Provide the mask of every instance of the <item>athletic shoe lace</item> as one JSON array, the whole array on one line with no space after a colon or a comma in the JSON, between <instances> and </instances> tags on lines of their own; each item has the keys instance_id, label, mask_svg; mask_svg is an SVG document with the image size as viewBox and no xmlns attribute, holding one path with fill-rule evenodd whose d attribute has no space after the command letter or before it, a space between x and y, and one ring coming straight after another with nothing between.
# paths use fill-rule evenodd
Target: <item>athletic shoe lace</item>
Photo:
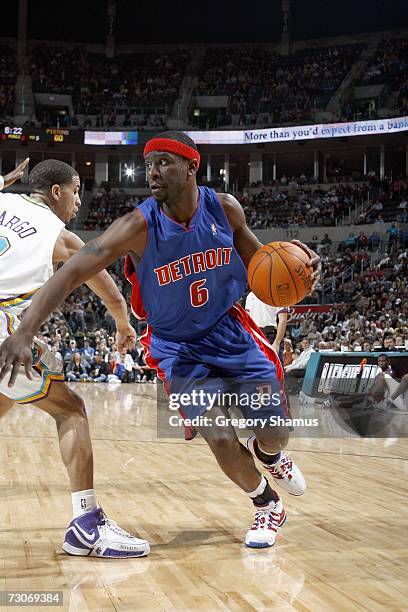
<instances>
[{"instance_id":1,"label":"athletic shoe lace","mask_svg":"<svg viewBox=\"0 0 408 612\"><path fill-rule=\"evenodd\" d=\"M267 466L269 471L277 478L283 478L287 476L291 479L291 474L293 467L293 463L289 456L289 451L281 452L281 457L279 461L275 464Z\"/></svg>"},{"instance_id":2,"label":"athletic shoe lace","mask_svg":"<svg viewBox=\"0 0 408 612\"><path fill-rule=\"evenodd\" d=\"M280 515L269 508L260 508L255 511L253 523L251 527L252 530L265 529L270 529L276 531L279 525Z\"/></svg>"},{"instance_id":3,"label":"athletic shoe lace","mask_svg":"<svg viewBox=\"0 0 408 612\"><path fill-rule=\"evenodd\" d=\"M97 526L103 526L105 525L118 535L124 536L128 538L135 538L131 534L122 529L116 522L108 518L100 507L97 517Z\"/></svg>"}]
</instances>

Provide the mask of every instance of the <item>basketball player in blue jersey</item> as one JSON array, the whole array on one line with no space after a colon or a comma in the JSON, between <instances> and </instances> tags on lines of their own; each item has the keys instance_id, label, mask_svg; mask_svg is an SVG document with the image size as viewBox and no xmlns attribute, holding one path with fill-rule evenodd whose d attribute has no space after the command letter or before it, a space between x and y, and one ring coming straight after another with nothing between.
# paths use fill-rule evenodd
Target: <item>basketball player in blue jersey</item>
<instances>
[{"instance_id":1,"label":"basketball player in blue jersey","mask_svg":"<svg viewBox=\"0 0 408 612\"><path fill-rule=\"evenodd\" d=\"M76 287L123 255L128 254L126 272L133 285L132 306L134 313L147 319L148 327L142 340L147 364L155 368L170 396L190 393L191 405L183 408L185 418L206 415L208 424L198 428L210 447L224 473L250 497L255 507L254 521L245 538L246 546L259 548L273 546L279 526L283 525L286 515L281 498L257 469L255 462L259 462L282 488L294 495L302 495L307 487L302 473L284 450L288 440L287 427L270 427L270 417L285 417L283 370L276 352L249 316L237 303L247 284L247 265L261 244L247 226L242 208L235 198L227 194L216 194L211 188L197 187L196 178L200 158L196 145L187 135L177 132L167 132L146 143L144 154L151 196L134 211L118 219L99 237L89 243L55 274L37 294L17 333L0 348L0 381L8 374L9 385L13 385L20 362L24 364L27 376L31 375L31 342L41 323ZM232 389L238 389L239 398L264 389L268 401L260 407L239 403L245 419L252 419L254 436L242 445L228 419L228 411L220 400L208 410L210 393L216 389L219 398ZM316 282L319 275L320 259L312 253L311 265ZM192 401L203 390L204 401Z\"/></svg>"}]
</instances>

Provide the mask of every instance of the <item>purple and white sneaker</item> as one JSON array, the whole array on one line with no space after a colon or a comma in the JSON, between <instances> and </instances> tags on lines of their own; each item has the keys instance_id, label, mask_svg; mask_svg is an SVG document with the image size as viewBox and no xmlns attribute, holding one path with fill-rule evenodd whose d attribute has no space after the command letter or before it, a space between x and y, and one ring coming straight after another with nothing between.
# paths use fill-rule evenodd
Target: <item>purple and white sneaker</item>
<instances>
[{"instance_id":1,"label":"purple and white sneaker","mask_svg":"<svg viewBox=\"0 0 408 612\"><path fill-rule=\"evenodd\" d=\"M141 557L148 555L151 550L147 541L135 537L122 529L113 521L108 519L101 508L97 508L89 512L84 514L72 520L65 534L65 540L62 546L63 550L69 554L73 555L112 558Z\"/></svg>"}]
</instances>

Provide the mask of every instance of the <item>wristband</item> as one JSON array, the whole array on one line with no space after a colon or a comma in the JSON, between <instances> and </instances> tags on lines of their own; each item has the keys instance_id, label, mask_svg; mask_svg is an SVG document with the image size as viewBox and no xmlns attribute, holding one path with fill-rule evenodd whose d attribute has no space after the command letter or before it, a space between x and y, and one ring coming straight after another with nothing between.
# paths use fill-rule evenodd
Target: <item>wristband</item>
<instances>
[{"instance_id":1,"label":"wristband","mask_svg":"<svg viewBox=\"0 0 408 612\"><path fill-rule=\"evenodd\" d=\"M0 191L3 190L5 183L4 179L2 175L0 175Z\"/></svg>"}]
</instances>

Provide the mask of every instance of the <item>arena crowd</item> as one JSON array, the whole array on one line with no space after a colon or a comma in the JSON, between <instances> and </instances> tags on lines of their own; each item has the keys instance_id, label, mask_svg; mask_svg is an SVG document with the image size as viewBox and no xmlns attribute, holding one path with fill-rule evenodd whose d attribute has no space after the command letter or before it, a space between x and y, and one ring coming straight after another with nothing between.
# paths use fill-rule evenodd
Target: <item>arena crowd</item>
<instances>
[{"instance_id":1,"label":"arena crowd","mask_svg":"<svg viewBox=\"0 0 408 612\"><path fill-rule=\"evenodd\" d=\"M0 45L0 120L6 120L14 115L15 88L17 73L16 56L14 50L7 45Z\"/></svg>"},{"instance_id":2,"label":"arena crowd","mask_svg":"<svg viewBox=\"0 0 408 612\"><path fill-rule=\"evenodd\" d=\"M373 174L366 183L343 182L333 185L328 189L318 185L306 185L303 178L287 177L283 175L280 180L271 182L268 186L260 184L253 188L247 188L237 196L244 209L248 224L253 229L332 226L339 224L357 225L387 222L393 220L399 223L408 223L408 183L406 179L385 180L381 181ZM121 188L114 188L107 182L96 188L88 208L88 212L81 229L88 230L103 230L116 218L134 209L141 199L128 194ZM401 235L401 241L406 239Z\"/></svg>"},{"instance_id":3,"label":"arena crowd","mask_svg":"<svg viewBox=\"0 0 408 612\"><path fill-rule=\"evenodd\" d=\"M203 64L194 93L195 96L228 96L228 104L226 109L210 115L204 113L195 118L193 114L191 120L200 128L214 128L229 125L255 125L263 122L270 125L312 120L312 111L324 108L350 68L361 52L361 45L344 45L322 49L306 50L287 57L280 56L267 49L253 47L234 49L223 49L211 48L207 50Z\"/></svg>"}]
</instances>

